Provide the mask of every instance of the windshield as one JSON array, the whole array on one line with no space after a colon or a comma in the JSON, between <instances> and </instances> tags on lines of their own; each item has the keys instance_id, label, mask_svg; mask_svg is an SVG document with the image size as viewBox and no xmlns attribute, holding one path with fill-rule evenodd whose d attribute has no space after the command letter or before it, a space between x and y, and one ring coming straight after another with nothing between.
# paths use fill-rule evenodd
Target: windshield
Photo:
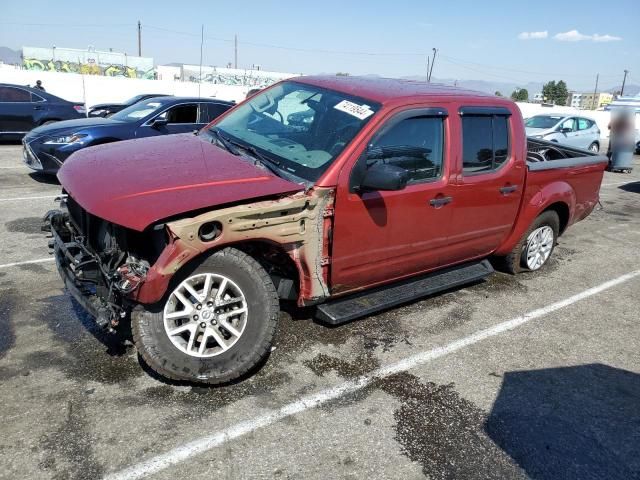
<instances>
[{"instance_id":1,"label":"windshield","mask_svg":"<svg viewBox=\"0 0 640 480\"><path fill-rule=\"evenodd\" d=\"M281 169L309 181L316 181L379 108L379 104L335 91L290 81L275 86L267 91L259 93L235 109L212 127L235 142L253 147Z\"/></svg>"},{"instance_id":2,"label":"windshield","mask_svg":"<svg viewBox=\"0 0 640 480\"><path fill-rule=\"evenodd\" d=\"M136 121L146 117L151 114L159 110L163 107L163 103L155 101L143 101L126 108L116 113L109 118L121 121Z\"/></svg>"},{"instance_id":3,"label":"windshield","mask_svg":"<svg viewBox=\"0 0 640 480\"><path fill-rule=\"evenodd\" d=\"M534 128L547 129L552 128L564 117L560 116L548 116L535 116L530 118L525 122L525 126L529 128Z\"/></svg>"},{"instance_id":4,"label":"windshield","mask_svg":"<svg viewBox=\"0 0 640 480\"><path fill-rule=\"evenodd\" d=\"M136 95L136 96L129 98L126 102L125 100L124 104L131 105L138 102L147 96L145 95Z\"/></svg>"}]
</instances>

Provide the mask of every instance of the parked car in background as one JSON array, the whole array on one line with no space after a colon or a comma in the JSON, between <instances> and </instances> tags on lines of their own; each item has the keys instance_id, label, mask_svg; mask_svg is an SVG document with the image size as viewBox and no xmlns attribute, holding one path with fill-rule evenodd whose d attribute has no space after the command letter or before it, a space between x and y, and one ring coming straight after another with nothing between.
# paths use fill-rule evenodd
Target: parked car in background
<instances>
[{"instance_id":1,"label":"parked car in background","mask_svg":"<svg viewBox=\"0 0 640 480\"><path fill-rule=\"evenodd\" d=\"M141 94L133 97L122 103L107 103L94 105L89 109L88 116L91 117L108 117L134 104L146 99L167 96L171 96L166 94Z\"/></svg>"},{"instance_id":2,"label":"parked car in background","mask_svg":"<svg viewBox=\"0 0 640 480\"><path fill-rule=\"evenodd\" d=\"M518 106L505 98L432 84L389 79L327 76L282 81L250 98L194 135L153 138L84 150L72 156L58 174L64 193L59 210L48 213L45 228L54 236L50 243L66 288L103 328L130 328L138 353L150 368L170 379L213 384L233 381L252 371L268 357L280 315L279 300L294 300L300 306L317 305L316 318L333 326L406 302L484 278L494 270L485 258L494 254L511 273L541 269L550 258L559 236L571 225L587 217L597 204L607 156L527 138Z\"/></svg>"},{"instance_id":3,"label":"parked car in background","mask_svg":"<svg viewBox=\"0 0 640 480\"><path fill-rule=\"evenodd\" d=\"M544 115L537 115L529 118L525 121L526 135L530 137L563 144L578 148L587 149L594 152L598 152L600 147L600 131L595 121L589 118L578 116L573 116L546 114Z\"/></svg>"},{"instance_id":4,"label":"parked car in background","mask_svg":"<svg viewBox=\"0 0 640 480\"><path fill-rule=\"evenodd\" d=\"M84 118L86 113L84 104L65 100L44 91L27 86L0 83L0 140L20 140L27 132L36 127L63 120Z\"/></svg>"},{"instance_id":5,"label":"parked car in background","mask_svg":"<svg viewBox=\"0 0 640 480\"><path fill-rule=\"evenodd\" d=\"M28 133L23 139L23 154L26 165L40 173L55 174L63 163L72 153L87 147L129 139L191 132L199 129L232 107L233 103L220 100L201 98L185 98L166 96L149 99L135 104L115 114L109 118L88 118L62 122L37 128Z\"/></svg>"}]
</instances>

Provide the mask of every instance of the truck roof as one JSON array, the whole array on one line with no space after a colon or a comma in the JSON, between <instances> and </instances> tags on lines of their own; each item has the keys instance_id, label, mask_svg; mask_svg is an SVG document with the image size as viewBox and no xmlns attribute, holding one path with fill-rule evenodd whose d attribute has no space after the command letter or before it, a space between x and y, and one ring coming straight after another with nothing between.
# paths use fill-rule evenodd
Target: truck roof
<instances>
[{"instance_id":1,"label":"truck roof","mask_svg":"<svg viewBox=\"0 0 640 480\"><path fill-rule=\"evenodd\" d=\"M498 98L492 95L482 92L464 89L452 86L424 82L412 80L377 77L343 76L327 76L304 76L291 79L295 81L335 90L375 101L381 103L387 103L391 101L406 100L414 98L453 96L471 98Z\"/></svg>"}]
</instances>

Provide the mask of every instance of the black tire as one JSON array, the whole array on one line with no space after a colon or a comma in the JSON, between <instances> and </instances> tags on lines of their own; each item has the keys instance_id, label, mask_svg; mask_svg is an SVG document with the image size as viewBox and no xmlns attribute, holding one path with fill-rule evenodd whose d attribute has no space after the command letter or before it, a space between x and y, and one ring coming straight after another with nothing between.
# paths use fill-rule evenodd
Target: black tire
<instances>
[{"instance_id":1,"label":"black tire","mask_svg":"<svg viewBox=\"0 0 640 480\"><path fill-rule=\"evenodd\" d=\"M525 254L524 250L526 245L527 239L534 230L543 226L549 226L553 231L554 236L553 245L549 257L552 255L559 235L560 223L558 214L554 211L548 210L539 215L527 230L510 254L502 258L501 266L507 273L515 274L526 271L530 271L523 260ZM543 264L540 268L545 268Z\"/></svg>"},{"instance_id":2,"label":"black tire","mask_svg":"<svg viewBox=\"0 0 640 480\"><path fill-rule=\"evenodd\" d=\"M599 151L599 146L598 142L593 142L589 145L588 150L598 154Z\"/></svg>"},{"instance_id":3,"label":"black tire","mask_svg":"<svg viewBox=\"0 0 640 480\"><path fill-rule=\"evenodd\" d=\"M279 300L271 278L264 269L254 258L234 248L227 248L213 254L181 275L177 280L181 281L196 273L214 273L225 276L235 282L245 295L248 311L245 330L235 343L226 351L216 356L201 358L188 355L177 348L171 341L164 329L163 310L171 292L179 283L173 282L163 301L153 307L140 306L132 314L132 334L135 345L144 362L154 371L164 377L174 380L211 384L227 383L245 375L262 362L269 354L279 318Z\"/></svg>"}]
</instances>

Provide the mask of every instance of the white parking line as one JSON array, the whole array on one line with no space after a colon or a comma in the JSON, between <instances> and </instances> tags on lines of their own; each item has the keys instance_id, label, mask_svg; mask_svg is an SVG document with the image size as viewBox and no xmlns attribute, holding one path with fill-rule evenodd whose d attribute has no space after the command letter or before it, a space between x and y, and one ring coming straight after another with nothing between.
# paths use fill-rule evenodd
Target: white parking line
<instances>
[{"instance_id":1,"label":"white parking line","mask_svg":"<svg viewBox=\"0 0 640 480\"><path fill-rule=\"evenodd\" d=\"M61 193L54 195L41 196L23 197L14 197L0 198L0 201L7 201L5 202L14 201L34 200L41 199L49 199L59 197L61 196Z\"/></svg>"},{"instance_id":2,"label":"white parking line","mask_svg":"<svg viewBox=\"0 0 640 480\"><path fill-rule=\"evenodd\" d=\"M0 166L0 169L11 169L24 168L28 168L23 165L19 165L17 166Z\"/></svg>"},{"instance_id":3,"label":"white parking line","mask_svg":"<svg viewBox=\"0 0 640 480\"><path fill-rule=\"evenodd\" d=\"M0 264L0 268L8 268L22 265L33 264L52 262L55 260L53 257L47 257L49 258L45 258L33 260L18 262L4 264Z\"/></svg>"},{"instance_id":4,"label":"white parking line","mask_svg":"<svg viewBox=\"0 0 640 480\"><path fill-rule=\"evenodd\" d=\"M541 317L640 276L640 270L636 270L586 290L568 298L483 330L443 346L411 356L396 363L377 369L372 373L344 383L318 393L306 396L297 401L285 405L278 409L236 424L185 444L118 472L106 476L106 480L129 480L138 479L155 473L219 446L229 441L273 424L285 418L301 413L348 394L362 389L371 384L374 380L383 378L406 371L500 334L514 329L530 321Z\"/></svg>"}]
</instances>

